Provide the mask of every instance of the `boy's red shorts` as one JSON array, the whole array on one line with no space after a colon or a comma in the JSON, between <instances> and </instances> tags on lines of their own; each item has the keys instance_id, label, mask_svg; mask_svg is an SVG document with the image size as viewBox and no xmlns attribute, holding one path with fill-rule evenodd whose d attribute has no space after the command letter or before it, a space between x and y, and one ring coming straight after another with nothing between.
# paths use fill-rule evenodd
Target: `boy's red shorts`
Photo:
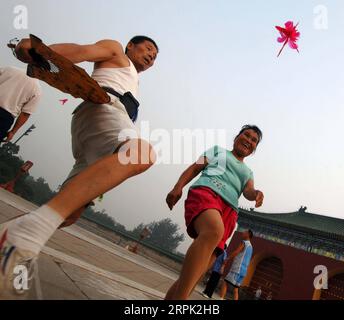
<instances>
[{"instance_id":1,"label":"boy's red shorts","mask_svg":"<svg viewBox=\"0 0 344 320\"><path fill-rule=\"evenodd\" d=\"M198 187L196 188L190 189L186 200L185 201L185 218L187 229L187 234L192 238L197 238L198 235L196 231L193 226L193 223L198 216L204 211L208 209L214 209L218 210L221 214L224 226L224 234L222 239L216 248L223 250L226 242L232 234L235 228L238 217L237 212L222 199L223 198L214 192L214 191L207 187Z\"/></svg>"}]
</instances>

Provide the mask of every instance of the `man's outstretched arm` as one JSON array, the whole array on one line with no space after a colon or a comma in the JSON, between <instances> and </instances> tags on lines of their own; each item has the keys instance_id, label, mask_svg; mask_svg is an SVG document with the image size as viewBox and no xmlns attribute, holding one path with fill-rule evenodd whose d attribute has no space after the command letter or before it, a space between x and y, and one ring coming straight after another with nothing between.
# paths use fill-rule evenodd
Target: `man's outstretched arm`
<instances>
[{"instance_id":1,"label":"man's outstretched arm","mask_svg":"<svg viewBox=\"0 0 344 320\"><path fill-rule=\"evenodd\" d=\"M89 62L98 62L111 60L113 57L117 56L124 55L123 49L120 43L114 40L102 40L92 44L86 45L82 45L70 43L55 44L48 46L57 53L63 56L69 60L74 63ZM16 47L15 51L18 59L25 63L31 63L33 62L29 52L31 48L31 39L22 39Z\"/></svg>"},{"instance_id":2,"label":"man's outstretched arm","mask_svg":"<svg viewBox=\"0 0 344 320\"><path fill-rule=\"evenodd\" d=\"M120 43L116 41L112 40L101 40L94 44L87 45L69 44L56 44L49 46L54 51L68 59L74 63L86 62L98 62L111 60L114 57L119 55L124 54L123 49Z\"/></svg>"}]
</instances>

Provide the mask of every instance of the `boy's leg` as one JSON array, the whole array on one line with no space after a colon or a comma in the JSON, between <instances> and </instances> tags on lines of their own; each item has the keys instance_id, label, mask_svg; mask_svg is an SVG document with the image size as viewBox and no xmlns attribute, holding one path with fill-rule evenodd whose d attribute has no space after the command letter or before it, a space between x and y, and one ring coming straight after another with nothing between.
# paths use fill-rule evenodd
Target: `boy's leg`
<instances>
[{"instance_id":1,"label":"boy's leg","mask_svg":"<svg viewBox=\"0 0 344 320\"><path fill-rule=\"evenodd\" d=\"M207 295L210 299L211 298L215 290L218 283L218 275L220 275L216 272L212 272L212 273L208 281L205 289L203 293Z\"/></svg>"},{"instance_id":2,"label":"boy's leg","mask_svg":"<svg viewBox=\"0 0 344 320\"><path fill-rule=\"evenodd\" d=\"M177 287L179 284L179 279L176 281L175 281L166 294L165 298L163 299L166 300L172 300L174 299L174 295Z\"/></svg>"},{"instance_id":3,"label":"boy's leg","mask_svg":"<svg viewBox=\"0 0 344 320\"><path fill-rule=\"evenodd\" d=\"M211 298L217 288L221 278L221 274L217 274L213 284L213 289L212 287L211 296L210 294Z\"/></svg>"},{"instance_id":4,"label":"boy's leg","mask_svg":"<svg viewBox=\"0 0 344 320\"><path fill-rule=\"evenodd\" d=\"M208 278L204 291L203 289L203 293L207 295L209 298L210 296L209 292L211 289L213 281L214 274L213 271L210 275L209 280Z\"/></svg>"},{"instance_id":5,"label":"boy's leg","mask_svg":"<svg viewBox=\"0 0 344 320\"><path fill-rule=\"evenodd\" d=\"M179 278L178 280L174 282L174 283L170 288L167 293L165 297L165 300L172 300L173 298L174 293L179 282ZM207 270L209 270L215 262L216 256L215 254L212 254L211 258L209 262ZM194 291L194 290L198 283L203 277L205 273L200 277L200 278L198 282L197 281L194 287L191 292Z\"/></svg>"},{"instance_id":6,"label":"boy's leg","mask_svg":"<svg viewBox=\"0 0 344 320\"><path fill-rule=\"evenodd\" d=\"M207 269L206 269L199 279L195 284L192 290L191 289L191 293L193 292L198 284L203 278L208 270L211 269L216 259L216 255L213 253L211 256L211 257L209 261Z\"/></svg>"},{"instance_id":7,"label":"boy's leg","mask_svg":"<svg viewBox=\"0 0 344 320\"><path fill-rule=\"evenodd\" d=\"M238 287L234 287L233 292L234 296L234 300L239 300L239 295L238 291L239 293Z\"/></svg>"},{"instance_id":8,"label":"boy's leg","mask_svg":"<svg viewBox=\"0 0 344 320\"><path fill-rule=\"evenodd\" d=\"M220 294L220 298L223 299L225 298L226 294L228 289L227 284L225 280L221 281L223 282L221 287Z\"/></svg>"},{"instance_id":9,"label":"boy's leg","mask_svg":"<svg viewBox=\"0 0 344 320\"><path fill-rule=\"evenodd\" d=\"M206 272L213 266L216 259L217 258L215 253L212 253L211 257L210 258Z\"/></svg>"},{"instance_id":10,"label":"boy's leg","mask_svg":"<svg viewBox=\"0 0 344 320\"><path fill-rule=\"evenodd\" d=\"M198 235L188 250L184 262L178 284L175 289L173 297L174 300L184 300L188 298L196 284L207 269L210 260L214 250L219 242L222 238L224 230L224 226L219 211L212 209L210 209L203 212L194 222L194 227Z\"/></svg>"}]
</instances>

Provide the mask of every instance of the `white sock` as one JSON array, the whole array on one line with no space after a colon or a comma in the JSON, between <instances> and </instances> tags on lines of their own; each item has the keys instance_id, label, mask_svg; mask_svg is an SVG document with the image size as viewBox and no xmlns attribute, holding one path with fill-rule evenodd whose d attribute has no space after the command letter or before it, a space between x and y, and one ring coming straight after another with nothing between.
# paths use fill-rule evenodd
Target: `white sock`
<instances>
[{"instance_id":1,"label":"white sock","mask_svg":"<svg viewBox=\"0 0 344 320\"><path fill-rule=\"evenodd\" d=\"M11 222L8 227L8 241L20 249L30 251L38 255L44 246L45 244L64 220L57 212L46 205L44 205L38 209Z\"/></svg>"}]
</instances>

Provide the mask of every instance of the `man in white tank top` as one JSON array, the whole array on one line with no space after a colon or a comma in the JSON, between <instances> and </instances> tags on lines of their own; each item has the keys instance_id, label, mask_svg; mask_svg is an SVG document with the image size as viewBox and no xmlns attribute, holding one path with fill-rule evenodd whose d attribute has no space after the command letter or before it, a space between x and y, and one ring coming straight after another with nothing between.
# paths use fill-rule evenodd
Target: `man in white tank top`
<instances>
[{"instance_id":1,"label":"man in white tank top","mask_svg":"<svg viewBox=\"0 0 344 320\"><path fill-rule=\"evenodd\" d=\"M36 259L45 244L53 234L57 228L74 223L80 216L88 204L94 199L120 184L127 179L144 172L155 163L155 154L151 145L138 137L137 131L124 106L116 96L111 95L111 104L96 105L86 101L79 107L72 120L72 138L73 152L76 162L62 190L50 201L39 209L12 221L6 226L0 227L0 255L0 298L6 297L15 298L16 290L11 282L14 269L24 258L27 264ZM119 42L112 40L103 40L91 45L65 44L51 44L50 48L74 63L87 62L94 62L94 71L93 75L100 85L110 87L121 94L129 90L135 98L138 92L138 74L152 67L158 53L158 47L152 39L144 36L133 37L124 50ZM32 42L28 39L23 39L16 48L16 56L25 63L33 63L29 52Z\"/></svg>"}]
</instances>

